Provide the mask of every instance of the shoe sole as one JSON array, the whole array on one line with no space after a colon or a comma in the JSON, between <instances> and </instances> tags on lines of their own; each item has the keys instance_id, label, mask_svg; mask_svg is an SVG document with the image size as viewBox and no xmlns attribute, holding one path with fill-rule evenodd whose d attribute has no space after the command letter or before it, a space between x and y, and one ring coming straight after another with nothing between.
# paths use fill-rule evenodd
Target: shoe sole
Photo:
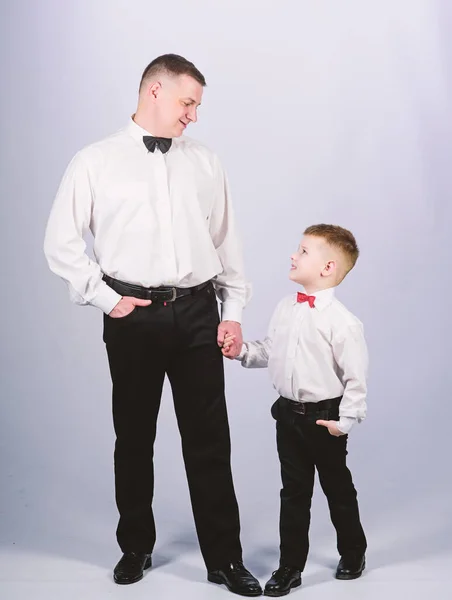
<instances>
[{"instance_id":1,"label":"shoe sole","mask_svg":"<svg viewBox=\"0 0 452 600\"><path fill-rule=\"evenodd\" d=\"M300 586L302 582L301 583L301 580L291 584L288 590L283 592L273 592L269 591L269 592L264 590L263 594L264 596L273 597L278 597L288 595L292 589L293 589Z\"/></svg>"},{"instance_id":2,"label":"shoe sole","mask_svg":"<svg viewBox=\"0 0 452 600\"><path fill-rule=\"evenodd\" d=\"M258 590L254 592L250 592L246 593L238 592L234 590L221 578L214 575L208 574L207 578L209 582L221 585L225 585L229 591L238 595L240 595L250 597L256 597L262 595L262 590Z\"/></svg>"},{"instance_id":3,"label":"shoe sole","mask_svg":"<svg viewBox=\"0 0 452 600\"><path fill-rule=\"evenodd\" d=\"M143 578L144 574L144 571L148 569L152 566L152 558L150 557L145 563L145 564L143 568L143 573L136 578L132 580L126 581L118 581L114 575L114 580L116 584L121 585L128 585L133 584L139 581Z\"/></svg>"},{"instance_id":4,"label":"shoe sole","mask_svg":"<svg viewBox=\"0 0 452 600\"><path fill-rule=\"evenodd\" d=\"M364 564L362 569L359 573L347 575L339 575L337 574L335 575L336 579L341 580L353 580L358 578L361 577L362 574L365 569L366 565Z\"/></svg>"}]
</instances>

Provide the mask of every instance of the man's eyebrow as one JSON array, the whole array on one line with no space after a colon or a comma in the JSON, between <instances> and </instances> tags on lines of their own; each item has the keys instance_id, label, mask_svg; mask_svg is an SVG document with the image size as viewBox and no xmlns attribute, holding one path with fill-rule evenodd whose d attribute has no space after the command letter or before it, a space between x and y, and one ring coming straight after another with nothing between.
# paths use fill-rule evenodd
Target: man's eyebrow
<instances>
[{"instance_id":1,"label":"man's eyebrow","mask_svg":"<svg viewBox=\"0 0 452 600\"><path fill-rule=\"evenodd\" d=\"M196 106L200 106L201 104L202 103L197 104L195 100L193 98L189 97L183 99L185 100L189 100L191 103L196 104L198 105Z\"/></svg>"}]
</instances>

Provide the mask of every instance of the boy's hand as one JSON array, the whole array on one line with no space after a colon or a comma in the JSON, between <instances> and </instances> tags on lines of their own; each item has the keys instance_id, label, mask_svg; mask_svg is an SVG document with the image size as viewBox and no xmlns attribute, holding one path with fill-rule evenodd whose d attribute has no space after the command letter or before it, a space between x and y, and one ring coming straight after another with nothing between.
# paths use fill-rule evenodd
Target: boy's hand
<instances>
[{"instance_id":1,"label":"boy's hand","mask_svg":"<svg viewBox=\"0 0 452 600\"><path fill-rule=\"evenodd\" d=\"M327 428L330 434L337 437L341 436L345 434L338 429L337 425L338 421L330 420L318 420L317 419L316 424Z\"/></svg>"},{"instance_id":2,"label":"boy's hand","mask_svg":"<svg viewBox=\"0 0 452 600\"><path fill-rule=\"evenodd\" d=\"M233 359L240 353L243 343L242 331L240 323L233 321L223 321L218 325L217 343L222 349L223 355L228 358ZM227 336L234 336L234 339L228 349L224 349L224 341Z\"/></svg>"},{"instance_id":3,"label":"boy's hand","mask_svg":"<svg viewBox=\"0 0 452 600\"><path fill-rule=\"evenodd\" d=\"M230 334L226 334L223 344L222 348L222 352L225 357L230 358L235 358L235 353L234 344L236 337L235 335Z\"/></svg>"}]
</instances>

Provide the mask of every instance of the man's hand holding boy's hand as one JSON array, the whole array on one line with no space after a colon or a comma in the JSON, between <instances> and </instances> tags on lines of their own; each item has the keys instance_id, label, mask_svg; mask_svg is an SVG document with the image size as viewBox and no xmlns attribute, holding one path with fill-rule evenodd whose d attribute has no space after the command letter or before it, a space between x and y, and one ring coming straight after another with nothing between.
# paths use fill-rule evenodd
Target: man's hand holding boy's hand
<instances>
[{"instance_id":1,"label":"man's hand holding boy's hand","mask_svg":"<svg viewBox=\"0 0 452 600\"><path fill-rule=\"evenodd\" d=\"M240 354L241 348L241 344L239 348L238 345L235 341L237 336L228 333L225 336L222 347L222 352L225 357L232 359L236 358Z\"/></svg>"},{"instance_id":2,"label":"man's hand holding boy's hand","mask_svg":"<svg viewBox=\"0 0 452 600\"><path fill-rule=\"evenodd\" d=\"M224 356L230 359L236 358L240 353L243 343L243 337L240 323L232 321L222 321L218 328L218 335L217 339L218 345L222 348L222 352Z\"/></svg>"}]
</instances>

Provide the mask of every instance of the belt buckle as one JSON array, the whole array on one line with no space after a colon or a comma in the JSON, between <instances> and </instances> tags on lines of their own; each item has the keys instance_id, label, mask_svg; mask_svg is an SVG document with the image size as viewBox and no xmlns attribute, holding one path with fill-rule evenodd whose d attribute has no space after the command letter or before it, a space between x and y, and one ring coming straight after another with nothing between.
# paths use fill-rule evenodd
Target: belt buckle
<instances>
[{"instance_id":1,"label":"belt buckle","mask_svg":"<svg viewBox=\"0 0 452 600\"><path fill-rule=\"evenodd\" d=\"M153 290L151 293L151 301L154 294L155 301L159 301L164 303L171 302L175 302L177 295L177 291L175 287L170 288L158 290Z\"/></svg>"},{"instance_id":2,"label":"belt buckle","mask_svg":"<svg viewBox=\"0 0 452 600\"><path fill-rule=\"evenodd\" d=\"M304 402L298 401L290 400L289 404L292 410L297 414L305 415L306 413L306 407Z\"/></svg>"}]
</instances>

